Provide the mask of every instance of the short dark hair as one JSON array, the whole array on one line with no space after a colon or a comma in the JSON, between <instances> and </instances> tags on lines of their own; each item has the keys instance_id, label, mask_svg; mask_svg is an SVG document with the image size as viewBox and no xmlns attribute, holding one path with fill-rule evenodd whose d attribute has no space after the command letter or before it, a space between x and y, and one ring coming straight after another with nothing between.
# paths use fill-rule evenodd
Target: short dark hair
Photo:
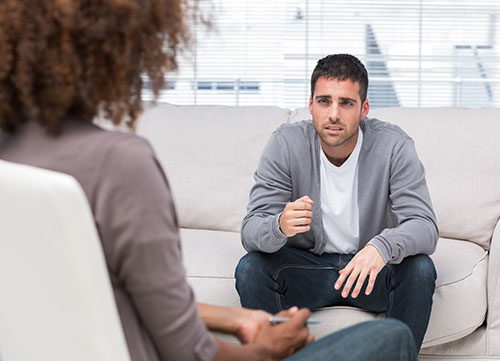
<instances>
[{"instance_id":1,"label":"short dark hair","mask_svg":"<svg viewBox=\"0 0 500 361\"><path fill-rule=\"evenodd\" d=\"M359 93L362 103L364 102L367 96L368 82L368 75L365 67L359 59L352 55L348 54L335 54L333 55L329 55L319 60L311 76L311 95L314 95L315 86L318 79L322 77L333 79L337 79L343 81L348 79L354 82L359 82Z\"/></svg>"}]
</instances>

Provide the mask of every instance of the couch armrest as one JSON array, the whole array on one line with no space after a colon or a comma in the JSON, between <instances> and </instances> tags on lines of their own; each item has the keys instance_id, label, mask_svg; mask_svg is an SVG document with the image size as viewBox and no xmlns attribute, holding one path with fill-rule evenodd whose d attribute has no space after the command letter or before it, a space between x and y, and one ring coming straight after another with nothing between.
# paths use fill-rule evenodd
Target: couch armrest
<instances>
[{"instance_id":1,"label":"couch armrest","mask_svg":"<svg viewBox=\"0 0 500 361\"><path fill-rule=\"evenodd\" d=\"M493 233L490 248L488 276L488 304L487 327L487 354L500 355L500 344L498 341L500 338L500 221L499 219Z\"/></svg>"}]
</instances>

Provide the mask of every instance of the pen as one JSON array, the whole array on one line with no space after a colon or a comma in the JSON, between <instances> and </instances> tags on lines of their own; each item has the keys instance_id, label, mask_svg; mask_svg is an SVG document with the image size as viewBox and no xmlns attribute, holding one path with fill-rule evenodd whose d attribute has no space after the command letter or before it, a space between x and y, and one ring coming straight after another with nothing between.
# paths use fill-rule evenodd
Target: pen
<instances>
[{"instance_id":1,"label":"pen","mask_svg":"<svg viewBox=\"0 0 500 361\"><path fill-rule=\"evenodd\" d=\"M282 317L272 316L268 318L268 321L273 325L288 321L290 319L287 317ZM315 319L309 318L306 322L307 325L316 324L318 324L322 321Z\"/></svg>"}]
</instances>

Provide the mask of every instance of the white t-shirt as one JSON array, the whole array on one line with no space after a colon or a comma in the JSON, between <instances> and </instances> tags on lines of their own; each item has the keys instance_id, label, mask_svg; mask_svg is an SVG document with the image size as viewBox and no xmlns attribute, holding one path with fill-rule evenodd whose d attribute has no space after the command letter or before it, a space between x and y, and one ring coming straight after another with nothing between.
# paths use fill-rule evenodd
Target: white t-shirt
<instances>
[{"instance_id":1,"label":"white t-shirt","mask_svg":"<svg viewBox=\"0 0 500 361\"><path fill-rule=\"evenodd\" d=\"M330 253L353 254L357 252L359 241L359 218L358 195L358 160L363 138L363 134L361 129L359 129L357 142L353 151L346 161L339 167L332 164L325 155L323 150L321 150L320 174L321 182L321 202L322 220L324 232L327 242L324 251Z\"/></svg>"}]
</instances>

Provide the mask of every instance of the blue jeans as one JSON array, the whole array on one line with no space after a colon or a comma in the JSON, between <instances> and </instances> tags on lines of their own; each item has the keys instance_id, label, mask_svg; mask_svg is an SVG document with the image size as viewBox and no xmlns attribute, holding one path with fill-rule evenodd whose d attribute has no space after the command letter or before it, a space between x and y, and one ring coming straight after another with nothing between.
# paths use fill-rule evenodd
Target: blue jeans
<instances>
[{"instance_id":1,"label":"blue jeans","mask_svg":"<svg viewBox=\"0 0 500 361\"><path fill-rule=\"evenodd\" d=\"M354 326L338 331L315 342L282 361L402 361L410 361L417 360L417 354L414 340L411 332L406 325L399 321L395 320L376 320L358 324Z\"/></svg>"},{"instance_id":2,"label":"blue jeans","mask_svg":"<svg viewBox=\"0 0 500 361\"><path fill-rule=\"evenodd\" d=\"M372 292L368 297L364 293L368 280L367 279L357 298L341 298L342 287L338 292L333 287L339 275L339 270L345 267L354 255L330 254L316 255L308 251L290 247L284 247L277 252L270 254L259 252L248 253L240 261L235 271L236 286L243 307L265 310L273 314L293 306L306 307L315 310L323 307L343 305L357 307L375 313L385 313L386 317L399 319L408 325L413 334L418 351L420 348L428 325L432 304L432 298L435 288L436 272L432 261L426 254L407 257L399 264L390 264L385 266L378 275Z\"/></svg>"}]
</instances>

